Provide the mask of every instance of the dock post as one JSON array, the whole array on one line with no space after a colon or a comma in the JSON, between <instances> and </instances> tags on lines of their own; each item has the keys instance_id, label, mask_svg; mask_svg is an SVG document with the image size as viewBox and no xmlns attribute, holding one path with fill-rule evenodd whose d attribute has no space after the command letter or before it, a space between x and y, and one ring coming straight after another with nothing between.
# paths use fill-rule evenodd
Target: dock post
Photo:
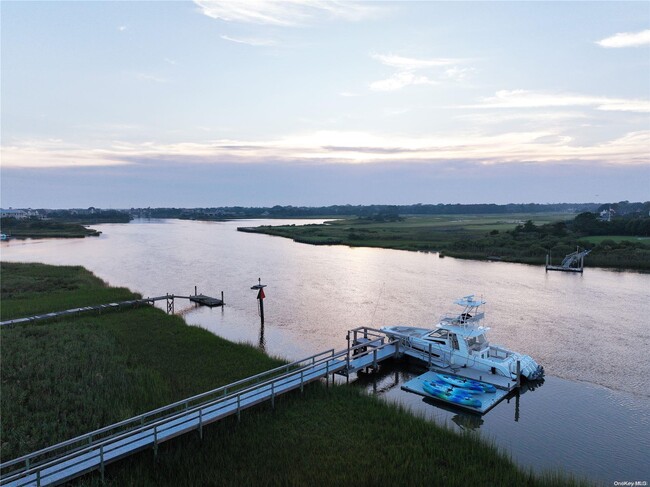
<instances>
[{"instance_id":1,"label":"dock post","mask_svg":"<svg viewBox=\"0 0 650 487\"><path fill-rule=\"evenodd\" d=\"M198 293L197 292L197 287L195 284L194 288L195 286L195 290L194 294L196 297Z\"/></svg>"},{"instance_id":2,"label":"dock post","mask_svg":"<svg viewBox=\"0 0 650 487\"><path fill-rule=\"evenodd\" d=\"M350 362L350 333L349 330L346 336L347 342L347 348L346 363L347 361L346 368L346 384L349 384Z\"/></svg>"},{"instance_id":3,"label":"dock post","mask_svg":"<svg viewBox=\"0 0 650 487\"><path fill-rule=\"evenodd\" d=\"M226 304L225 303L224 298L224 293L225 292L221 291L221 297L222 305Z\"/></svg>"},{"instance_id":4,"label":"dock post","mask_svg":"<svg viewBox=\"0 0 650 487\"><path fill-rule=\"evenodd\" d=\"M105 474L104 455L104 450L103 452L104 446L100 444L100 477L102 485L105 483Z\"/></svg>"},{"instance_id":5,"label":"dock post","mask_svg":"<svg viewBox=\"0 0 650 487\"><path fill-rule=\"evenodd\" d=\"M516 385L518 389L520 386L521 381L520 377L521 367L520 360L517 360L516 365Z\"/></svg>"}]
</instances>

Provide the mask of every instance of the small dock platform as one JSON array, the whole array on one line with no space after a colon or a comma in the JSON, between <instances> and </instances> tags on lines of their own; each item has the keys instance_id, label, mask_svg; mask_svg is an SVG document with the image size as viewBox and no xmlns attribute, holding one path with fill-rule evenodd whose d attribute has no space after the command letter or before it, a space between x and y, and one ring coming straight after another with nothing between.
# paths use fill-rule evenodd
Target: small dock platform
<instances>
[{"instance_id":1,"label":"small dock platform","mask_svg":"<svg viewBox=\"0 0 650 487\"><path fill-rule=\"evenodd\" d=\"M224 304L223 300L221 299L211 297L201 294L189 296L189 301L212 308L213 307L223 306Z\"/></svg>"},{"instance_id":2,"label":"small dock platform","mask_svg":"<svg viewBox=\"0 0 650 487\"><path fill-rule=\"evenodd\" d=\"M500 388L498 384L494 384L489 380L483 380L483 382L492 383L497 389L495 393L488 393L474 394L473 397L481 401L481 408L476 408L455 403L450 403L430 395L424 391L423 387L424 381L433 381L437 378L436 371L429 371L405 383L401 388L404 390L423 396L432 400L439 401L446 404L451 404L454 408L458 408L470 412L478 414L484 414L494 407L504 398L508 395L509 391ZM449 372L444 373L449 374Z\"/></svg>"}]
</instances>

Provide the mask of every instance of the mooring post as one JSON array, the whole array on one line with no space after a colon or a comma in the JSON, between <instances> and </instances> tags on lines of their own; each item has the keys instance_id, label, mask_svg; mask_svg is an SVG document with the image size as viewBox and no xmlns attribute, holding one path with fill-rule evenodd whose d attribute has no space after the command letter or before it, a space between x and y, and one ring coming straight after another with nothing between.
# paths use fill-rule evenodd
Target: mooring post
<instances>
[{"instance_id":1,"label":"mooring post","mask_svg":"<svg viewBox=\"0 0 650 487\"><path fill-rule=\"evenodd\" d=\"M195 284L195 290L194 295L197 296L197 287Z\"/></svg>"},{"instance_id":2,"label":"mooring post","mask_svg":"<svg viewBox=\"0 0 650 487\"><path fill-rule=\"evenodd\" d=\"M225 304L224 299L224 293L225 292L221 291L221 297L222 305Z\"/></svg>"},{"instance_id":3,"label":"mooring post","mask_svg":"<svg viewBox=\"0 0 650 487\"><path fill-rule=\"evenodd\" d=\"M520 378L521 367L520 360L517 360L516 365L516 380L517 380L516 384L517 388L519 388L521 379Z\"/></svg>"}]
</instances>

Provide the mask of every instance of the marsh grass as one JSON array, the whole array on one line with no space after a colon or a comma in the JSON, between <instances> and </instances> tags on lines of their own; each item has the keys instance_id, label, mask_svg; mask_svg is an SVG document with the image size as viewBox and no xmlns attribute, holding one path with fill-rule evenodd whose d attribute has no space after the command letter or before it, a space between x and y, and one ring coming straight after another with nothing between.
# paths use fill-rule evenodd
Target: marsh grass
<instances>
[{"instance_id":1,"label":"marsh grass","mask_svg":"<svg viewBox=\"0 0 650 487\"><path fill-rule=\"evenodd\" d=\"M49 312L139 298L140 296L125 288L108 287L103 281L79 266L50 266L42 264L31 264L0 262L0 320L6 320Z\"/></svg>"},{"instance_id":2,"label":"marsh grass","mask_svg":"<svg viewBox=\"0 0 650 487\"><path fill-rule=\"evenodd\" d=\"M155 459L151 449L110 465L105 472L108 486L256 485L531 485L572 485L576 482L554 473L539 477L519 468L497 448L474 435L458 435L395 406L366 395L356 388L315 383L306 387L303 395L298 391L277 398L275 410L267 403L242 412L241 423L233 417L205 427L203 439L192 433L162 444ZM2 393L0 397L2 460L6 460L192 395L197 394L280 365L280 361L252 347L224 340L203 329L187 326L179 317L169 316L155 308L142 308L96 316L80 316L43 324L32 324L0 329L0 355L2 362ZM3 267L8 303L26 293L36 292L47 296L47 285L35 290L28 275L35 281L46 275L52 284L59 272L63 282L98 282L84 269L19 266ZM82 485L103 485L97 472L77 481ZM22 273L21 279L7 274L14 272ZM74 287L62 292L77 293Z\"/></svg>"}]
</instances>

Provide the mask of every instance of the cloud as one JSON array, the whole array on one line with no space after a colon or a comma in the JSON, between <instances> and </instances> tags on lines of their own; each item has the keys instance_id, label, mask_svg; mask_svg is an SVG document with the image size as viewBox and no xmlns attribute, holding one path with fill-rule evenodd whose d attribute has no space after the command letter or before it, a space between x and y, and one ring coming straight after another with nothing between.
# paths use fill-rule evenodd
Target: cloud
<instances>
[{"instance_id":1,"label":"cloud","mask_svg":"<svg viewBox=\"0 0 650 487\"><path fill-rule=\"evenodd\" d=\"M615 98L579 94L534 92L525 90L499 90L494 96L483 98L480 104L466 106L463 108L533 108L556 107L583 106L591 107L597 110L606 111L617 111L650 113L650 100Z\"/></svg>"},{"instance_id":2,"label":"cloud","mask_svg":"<svg viewBox=\"0 0 650 487\"><path fill-rule=\"evenodd\" d=\"M480 124L494 124L506 122L519 121L539 123L548 122L554 123L562 120L579 119L583 119L588 118L586 114L578 112L557 111L547 112L532 112L528 111L518 112L513 112L492 111L488 112L483 112L461 115L454 117L457 119Z\"/></svg>"},{"instance_id":3,"label":"cloud","mask_svg":"<svg viewBox=\"0 0 650 487\"><path fill-rule=\"evenodd\" d=\"M429 85L437 84L437 82L425 76L415 74L409 71L402 71L394 74L390 77L386 79L373 82L370 85L370 89L374 91L395 91L410 85L431 84Z\"/></svg>"},{"instance_id":4,"label":"cloud","mask_svg":"<svg viewBox=\"0 0 650 487\"><path fill-rule=\"evenodd\" d=\"M636 47L646 45L650 45L650 29L649 29L638 32L619 33L596 42L599 46L606 48L613 48Z\"/></svg>"},{"instance_id":5,"label":"cloud","mask_svg":"<svg viewBox=\"0 0 650 487\"><path fill-rule=\"evenodd\" d=\"M117 29L118 30L121 32L125 31L126 29L127 31L127 26L125 25L120 25L122 26L118 26Z\"/></svg>"},{"instance_id":6,"label":"cloud","mask_svg":"<svg viewBox=\"0 0 650 487\"><path fill-rule=\"evenodd\" d=\"M48 139L44 140L27 140L15 145L1 147L2 169L23 168L31 169L42 168L68 168L114 166L130 165L128 160L120 159L118 154L113 150L106 150L90 149L72 144L67 144L57 139Z\"/></svg>"},{"instance_id":7,"label":"cloud","mask_svg":"<svg viewBox=\"0 0 650 487\"><path fill-rule=\"evenodd\" d=\"M375 16L381 11L379 7L361 2L346 1L310 0L193 0L203 14L209 17L229 22L249 23L265 25L286 26L297 26L306 25L324 17L341 19L348 21L356 21Z\"/></svg>"},{"instance_id":8,"label":"cloud","mask_svg":"<svg viewBox=\"0 0 650 487\"><path fill-rule=\"evenodd\" d=\"M221 38L228 41L257 47L262 46L273 46L277 44L274 40L270 39L254 38L236 38L226 35L220 35Z\"/></svg>"},{"instance_id":9,"label":"cloud","mask_svg":"<svg viewBox=\"0 0 650 487\"><path fill-rule=\"evenodd\" d=\"M396 68L400 70L410 71L427 68L443 66L448 66L458 64L463 61L459 59L443 58L421 59L409 58L391 54L386 55L378 54L372 54L372 58L382 63L382 64Z\"/></svg>"},{"instance_id":10,"label":"cloud","mask_svg":"<svg viewBox=\"0 0 650 487\"><path fill-rule=\"evenodd\" d=\"M396 69L396 72L386 79L372 82L369 86L372 91L397 91L407 86L414 85L427 84L432 85L439 84L439 81L433 78L431 71L437 68L447 67L442 74L438 74L438 79L452 79L459 81L465 78L473 70L470 68L463 68L456 65L465 62L461 59L447 58L434 58L422 59L407 57L391 54L372 54L371 57L376 60L385 65ZM427 74L420 74L416 73L424 70L428 70Z\"/></svg>"},{"instance_id":11,"label":"cloud","mask_svg":"<svg viewBox=\"0 0 650 487\"><path fill-rule=\"evenodd\" d=\"M171 144L145 143L115 143L110 147L101 149L91 148L87 149L57 141L31 141L2 148L3 169L22 168L109 166L129 164L167 163L174 164L192 163L211 164L234 163L274 163L325 164L412 163L433 164L452 161L472 161L478 164L562 163L579 161L613 165L650 165L650 130L628 133L618 138L589 145L577 145L571 137L553 130L531 130L496 134L468 133L442 134L419 137L406 137L355 131L320 131L289 135L273 140L245 140L225 139L196 143L183 142Z\"/></svg>"}]
</instances>

